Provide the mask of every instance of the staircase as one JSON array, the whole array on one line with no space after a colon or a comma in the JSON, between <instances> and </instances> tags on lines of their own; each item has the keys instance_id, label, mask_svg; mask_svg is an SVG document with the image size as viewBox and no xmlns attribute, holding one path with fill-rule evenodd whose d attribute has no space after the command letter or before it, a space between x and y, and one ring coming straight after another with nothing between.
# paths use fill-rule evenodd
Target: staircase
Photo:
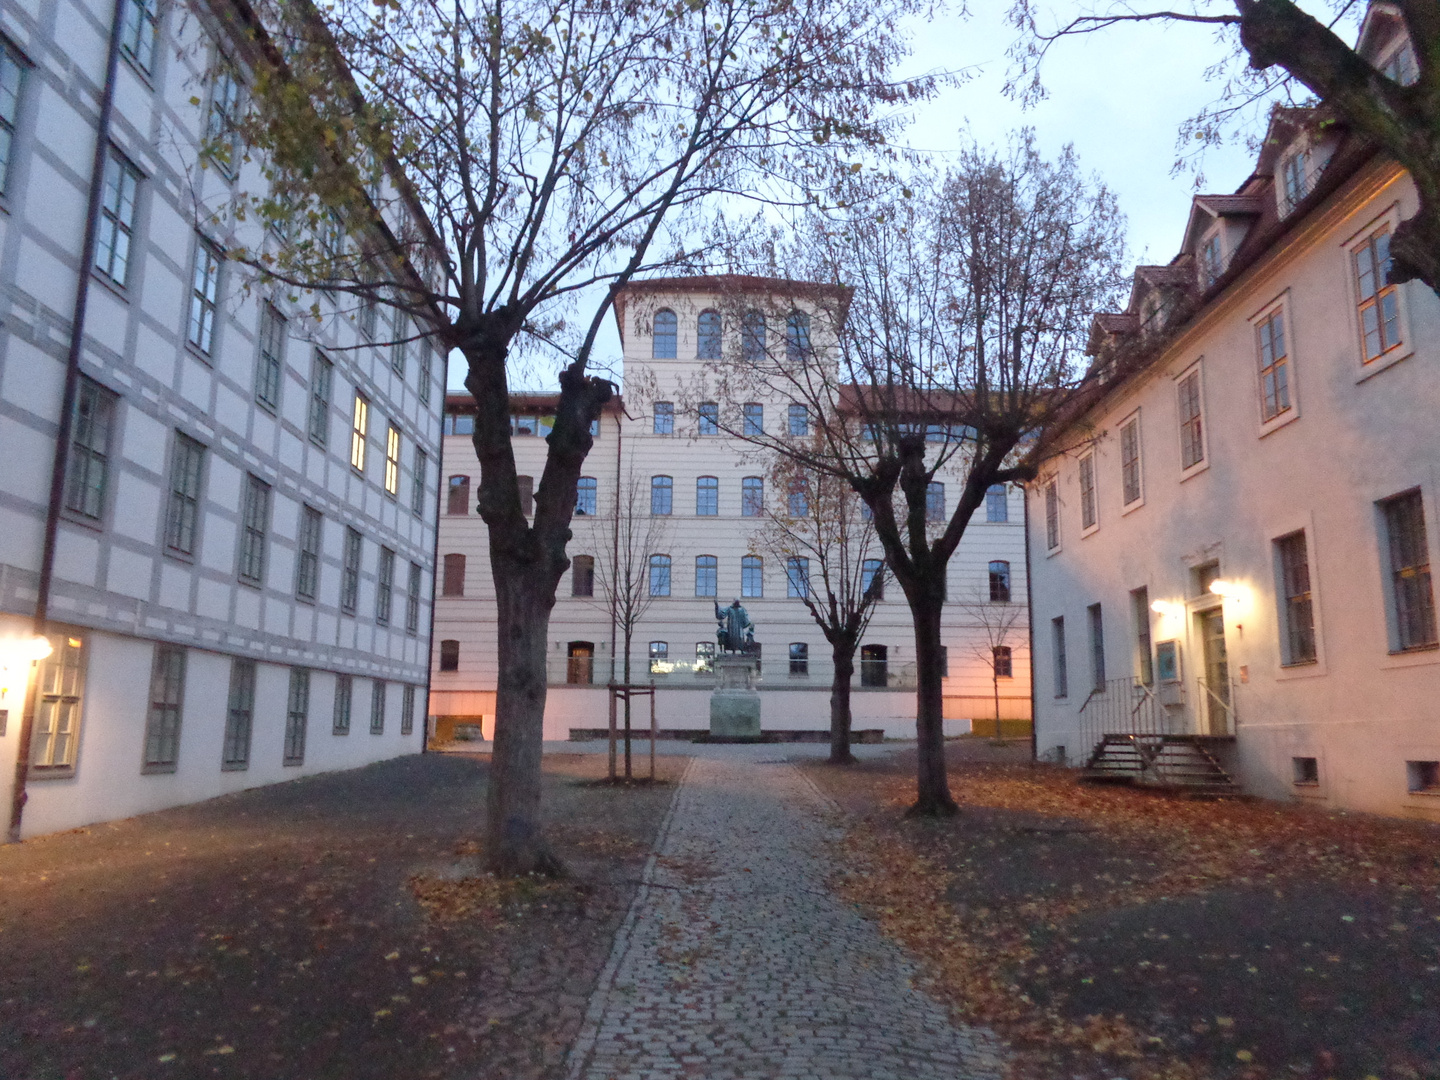
<instances>
[{"instance_id":1,"label":"staircase","mask_svg":"<svg viewBox=\"0 0 1440 1080\"><path fill-rule=\"evenodd\" d=\"M1193 735L1147 734L1106 734L1096 747L1081 774L1081 779L1091 782L1128 783L1208 794L1226 794L1239 792L1237 786L1205 746L1201 738Z\"/></svg>"}]
</instances>

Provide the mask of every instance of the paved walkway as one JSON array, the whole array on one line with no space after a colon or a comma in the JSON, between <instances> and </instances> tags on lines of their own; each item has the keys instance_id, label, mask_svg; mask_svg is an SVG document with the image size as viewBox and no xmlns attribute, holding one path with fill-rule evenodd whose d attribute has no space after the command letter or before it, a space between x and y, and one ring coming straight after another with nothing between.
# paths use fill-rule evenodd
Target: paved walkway
<instances>
[{"instance_id":1,"label":"paved walkway","mask_svg":"<svg viewBox=\"0 0 1440 1080\"><path fill-rule=\"evenodd\" d=\"M830 805L795 767L775 760L777 746L707 748L687 771L645 878L590 1003L587 1019L571 1059L570 1080L646 1080L692 1076L715 1080L931 1080L999 1077L999 1046L992 1034L952 1025L944 1009L912 985L915 967L866 920L831 894L825 882L831 866L826 851L837 830L827 819Z\"/></svg>"}]
</instances>

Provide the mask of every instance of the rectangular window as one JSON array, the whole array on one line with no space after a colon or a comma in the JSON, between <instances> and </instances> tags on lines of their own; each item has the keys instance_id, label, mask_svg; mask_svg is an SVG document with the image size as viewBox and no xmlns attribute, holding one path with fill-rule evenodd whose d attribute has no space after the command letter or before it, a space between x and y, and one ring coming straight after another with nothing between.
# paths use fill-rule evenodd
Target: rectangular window
<instances>
[{"instance_id":1,"label":"rectangular window","mask_svg":"<svg viewBox=\"0 0 1440 1080\"><path fill-rule=\"evenodd\" d=\"M203 155L226 177L233 178L237 171L235 136L240 118L242 90L241 84L229 62L222 59L217 64L217 69L211 90L210 106L206 120L205 137L208 144Z\"/></svg>"},{"instance_id":2,"label":"rectangular window","mask_svg":"<svg viewBox=\"0 0 1440 1080\"><path fill-rule=\"evenodd\" d=\"M144 72L149 73L152 68L158 34L159 0L127 0L124 11L120 42L123 53Z\"/></svg>"},{"instance_id":3,"label":"rectangular window","mask_svg":"<svg viewBox=\"0 0 1440 1080\"><path fill-rule=\"evenodd\" d=\"M763 477L744 477L742 481L742 493L741 510L742 516L757 517L763 515Z\"/></svg>"},{"instance_id":4,"label":"rectangular window","mask_svg":"<svg viewBox=\"0 0 1440 1080\"><path fill-rule=\"evenodd\" d=\"M593 516L597 513L598 505L598 485L595 477L581 477L577 480L577 493L575 515Z\"/></svg>"},{"instance_id":5,"label":"rectangular window","mask_svg":"<svg viewBox=\"0 0 1440 1080\"><path fill-rule=\"evenodd\" d=\"M401 727L400 731L401 737L413 734L415 716L416 694L416 689L414 685L407 684L402 687Z\"/></svg>"},{"instance_id":6,"label":"rectangular window","mask_svg":"<svg viewBox=\"0 0 1440 1080\"><path fill-rule=\"evenodd\" d=\"M1047 548L1051 550L1057 549L1060 545L1059 522L1058 481L1053 479L1045 485L1045 504Z\"/></svg>"},{"instance_id":7,"label":"rectangular window","mask_svg":"<svg viewBox=\"0 0 1440 1080\"><path fill-rule=\"evenodd\" d=\"M885 580L883 559L866 559L862 565L862 592L868 594L873 592L874 599L879 600L884 599L884 590Z\"/></svg>"},{"instance_id":8,"label":"rectangular window","mask_svg":"<svg viewBox=\"0 0 1440 1080\"><path fill-rule=\"evenodd\" d=\"M425 508L428 476L428 455L424 449L417 445L414 452L411 500L411 509L413 514L417 516L423 516Z\"/></svg>"},{"instance_id":9,"label":"rectangular window","mask_svg":"<svg viewBox=\"0 0 1440 1080\"><path fill-rule=\"evenodd\" d=\"M926 495L926 520L933 523L944 522L946 513L945 486L942 482L931 481L927 484Z\"/></svg>"},{"instance_id":10,"label":"rectangular window","mask_svg":"<svg viewBox=\"0 0 1440 1080\"><path fill-rule=\"evenodd\" d=\"M1204 242L1201 253L1202 286L1207 288L1216 281L1223 271L1220 235L1217 233L1212 235Z\"/></svg>"},{"instance_id":11,"label":"rectangular window","mask_svg":"<svg viewBox=\"0 0 1440 1080\"><path fill-rule=\"evenodd\" d=\"M1054 681L1053 694L1056 698L1068 698L1068 665L1065 630L1063 617L1054 617L1052 621L1052 649L1054 661L1053 677Z\"/></svg>"},{"instance_id":12,"label":"rectangular window","mask_svg":"<svg viewBox=\"0 0 1440 1080\"><path fill-rule=\"evenodd\" d=\"M1092 529L1097 523L1097 505L1095 485L1095 468L1094 455L1090 454L1081 458L1078 464L1082 525L1082 529Z\"/></svg>"},{"instance_id":13,"label":"rectangular window","mask_svg":"<svg viewBox=\"0 0 1440 1080\"><path fill-rule=\"evenodd\" d=\"M0 41L0 194L5 191L11 159L16 125L18 121L19 102L26 65L19 55L8 43Z\"/></svg>"},{"instance_id":14,"label":"rectangular window","mask_svg":"<svg viewBox=\"0 0 1440 1080\"><path fill-rule=\"evenodd\" d=\"M1292 782L1298 786L1318 786L1320 782L1317 757L1300 756L1292 758Z\"/></svg>"},{"instance_id":15,"label":"rectangular window","mask_svg":"<svg viewBox=\"0 0 1440 1080\"><path fill-rule=\"evenodd\" d=\"M808 409L805 405L793 404L788 407L788 434L792 437L806 437L809 433Z\"/></svg>"},{"instance_id":16,"label":"rectangular window","mask_svg":"<svg viewBox=\"0 0 1440 1080\"><path fill-rule=\"evenodd\" d=\"M388 686L384 680L372 680L372 689L370 723L370 735L382 735L384 731Z\"/></svg>"},{"instance_id":17,"label":"rectangular window","mask_svg":"<svg viewBox=\"0 0 1440 1080\"><path fill-rule=\"evenodd\" d=\"M313 602L317 597L323 521L322 512L308 506L302 507L297 550L296 595L298 599Z\"/></svg>"},{"instance_id":18,"label":"rectangular window","mask_svg":"<svg viewBox=\"0 0 1440 1080\"><path fill-rule=\"evenodd\" d=\"M288 688L286 722L284 735L283 762L285 766L303 765L307 733L310 690L310 672L307 668L291 668Z\"/></svg>"},{"instance_id":19,"label":"rectangular window","mask_svg":"<svg viewBox=\"0 0 1440 1080\"><path fill-rule=\"evenodd\" d=\"M698 411L698 434L702 436L712 436L720 434L718 421L719 415L718 403L700 403Z\"/></svg>"},{"instance_id":20,"label":"rectangular window","mask_svg":"<svg viewBox=\"0 0 1440 1080\"><path fill-rule=\"evenodd\" d=\"M1011 577L1010 562L1003 560L995 560L988 563L989 598L991 602L1008 603L1011 599Z\"/></svg>"},{"instance_id":21,"label":"rectangular window","mask_svg":"<svg viewBox=\"0 0 1440 1080\"><path fill-rule=\"evenodd\" d=\"M674 424L674 407L672 402L656 402L654 406L653 421L653 433L659 435L668 435L673 434Z\"/></svg>"},{"instance_id":22,"label":"rectangular window","mask_svg":"<svg viewBox=\"0 0 1440 1080\"><path fill-rule=\"evenodd\" d=\"M395 552L389 548L381 547L377 567L377 578L375 620L377 625L388 626L390 622L392 605L395 562Z\"/></svg>"},{"instance_id":23,"label":"rectangular window","mask_svg":"<svg viewBox=\"0 0 1440 1080\"><path fill-rule=\"evenodd\" d=\"M1092 687L1097 693L1105 690L1106 676L1103 629L1102 606L1097 603L1088 606L1087 611L1090 640Z\"/></svg>"},{"instance_id":24,"label":"rectangular window","mask_svg":"<svg viewBox=\"0 0 1440 1080\"><path fill-rule=\"evenodd\" d=\"M468 476L462 475L453 475L448 478L447 489L446 513L452 515L466 515L469 511L470 487L470 480Z\"/></svg>"},{"instance_id":25,"label":"rectangular window","mask_svg":"<svg viewBox=\"0 0 1440 1080\"><path fill-rule=\"evenodd\" d=\"M1151 635L1151 611L1148 596L1148 588L1142 587L1131 591L1131 610L1135 639L1135 670L1140 683L1146 686L1153 686L1154 678L1153 653Z\"/></svg>"},{"instance_id":26,"label":"rectangular window","mask_svg":"<svg viewBox=\"0 0 1440 1080\"><path fill-rule=\"evenodd\" d=\"M650 507L650 514L657 516L663 516L672 514L673 500L673 480L671 476L652 476Z\"/></svg>"},{"instance_id":27,"label":"rectangular window","mask_svg":"<svg viewBox=\"0 0 1440 1080\"><path fill-rule=\"evenodd\" d=\"M1188 469L1202 462L1205 457L1199 370L1194 370L1182 378L1178 385L1178 398L1182 459L1182 469Z\"/></svg>"},{"instance_id":28,"label":"rectangular window","mask_svg":"<svg viewBox=\"0 0 1440 1080\"><path fill-rule=\"evenodd\" d=\"M330 426L330 406L333 377L333 365L323 353L316 349L313 360L310 387L310 406L308 416L308 435L312 441L323 448L327 445Z\"/></svg>"},{"instance_id":29,"label":"rectangular window","mask_svg":"<svg viewBox=\"0 0 1440 1080\"><path fill-rule=\"evenodd\" d=\"M1120 430L1120 439L1122 478L1122 498L1124 505L1128 506L1138 501L1142 495L1141 476L1139 415L1137 415L1123 423Z\"/></svg>"},{"instance_id":30,"label":"rectangular window","mask_svg":"<svg viewBox=\"0 0 1440 1080\"><path fill-rule=\"evenodd\" d=\"M422 595L422 566L412 561L409 565L407 589L406 618L406 630L408 634L414 635L418 634L420 620L420 614Z\"/></svg>"},{"instance_id":31,"label":"rectangular window","mask_svg":"<svg viewBox=\"0 0 1440 1080\"><path fill-rule=\"evenodd\" d=\"M206 355L211 354L214 341L220 271L220 256L217 249L205 238L197 236L196 240L187 334L187 341Z\"/></svg>"},{"instance_id":32,"label":"rectangular window","mask_svg":"<svg viewBox=\"0 0 1440 1080\"><path fill-rule=\"evenodd\" d=\"M756 403L748 403L743 406L743 435L748 436L759 436L764 434L763 411L763 405Z\"/></svg>"},{"instance_id":33,"label":"rectangular window","mask_svg":"<svg viewBox=\"0 0 1440 1080\"><path fill-rule=\"evenodd\" d=\"M1430 761L1416 760L1406 762L1407 770L1407 791L1413 794L1440 794L1440 761Z\"/></svg>"},{"instance_id":34,"label":"rectangular window","mask_svg":"<svg viewBox=\"0 0 1440 1080\"><path fill-rule=\"evenodd\" d=\"M718 478L710 476L697 477L696 490L696 516L718 516Z\"/></svg>"},{"instance_id":35,"label":"rectangular window","mask_svg":"<svg viewBox=\"0 0 1440 1080\"><path fill-rule=\"evenodd\" d=\"M1284 332L1283 309L1279 309L1267 316L1257 328L1263 420L1269 421L1290 409L1291 405L1288 381L1288 356Z\"/></svg>"},{"instance_id":36,"label":"rectangular window","mask_svg":"<svg viewBox=\"0 0 1440 1080\"><path fill-rule=\"evenodd\" d=\"M741 596L747 598L758 598L763 596L763 560L757 556L744 556L742 562Z\"/></svg>"},{"instance_id":37,"label":"rectangular window","mask_svg":"<svg viewBox=\"0 0 1440 1080\"><path fill-rule=\"evenodd\" d=\"M337 674L336 679L336 687L332 721L332 735L343 736L350 734L353 698L353 677L347 674Z\"/></svg>"},{"instance_id":38,"label":"rectangular window","mask_svg":"<svg viewBox=\"0 0 1440 1080\"><path fill-rule=\"evenodd\" d=\"M145 750L142 773L174 772L177 766L184 684L186 652L182 646L158 645L154 654L145 739Z\"/></svg>"},{"instance_id":39,"label":"rectangular window","mask_svg":"<svg viewBox=\"0 0 1440 1080\"><path fill-rule=\"evenodd\" d=\"M93 520L99 520L103 515L108 477L108 445L114 417L115 396L91 380L81 376L72 425L71 445L67 465L65 506L67 510Z\"/></svg>"},{"instance_id":40,"label":"rectangular window","mask_svg":"<svg viewBox=\"0 0 1440 1080\"><path fill-rule=\"evenodd\" d=\"M1283 159L1281 170L1284 201L1284 209L1287 214L1307 195L1306 170L1307 151L1301 150Z\"/></svg>"},{"instance_id":41,"label":"rectangular window","mask_svg":"<svg viewBox=\"0 0 1440 1080\"><path fill-rule=\"evenodd\" d=\"M419 374L417 384L417 391L421 405L428 409L432 379L433 352L428 341L422 340L419 344Z\"/></svg>"},{"instance_id":42,"label":"rectangular window","mask_svg":"<svg viewBox=\"0 0 1440 1080\"><path fill-rule=\"evenodd\" d=\"M808 643L797 642L789 644L789 674L794 675L808 675Z\"/></svg>"},{"instance_id":43,"label":"rectangular window","mask_svg":"<svg viewBox=\"0 0 1440 1080\"><path fill-rule=\"evenodd\" d=\"M459 641L455 639L445 639L440 642L439 657L439 671L444 672L453 672L458 671L459 661Z\"/></svg>"},{"instance_id":44,"label":"rectangular window","mask_svg":"<svg viewBox=\"0 0 1440 1080\"><path fill-rule=\"evenodd\" d=\"M651 555L649 561L648 595L652 597L666 597L671 595L671 558L666 555Z\"/></svg>"},{"instance_id":45,"label":"rectangular window","mask_svg":"<svg viewBox=\"0 0 1440 1080\"><path fill-rule=\"evenodd\" d=\"M888 649L886 645L862 645L860 652L861 658L860 662L861 686L885 688L888 684Z\"/></svg>"},{"instance_id":46,"label":"rectangular window","mask_svg":"<svg viewBox=\"0 0 1440 1080\"><path fill-rule=\"evenodd\" d=\"M225 730L223 738L222 771L239 771L247 769L250 757L256 677L256 664L250 660L235 657L232 661Z\"/></svg>"},{"instance_id":47,"label":"rectangular window","mask_svg":"<svg viewBox=\"0 0 1440 1080\"><path fill-rule=\"evenodd\" d=\"M443 570L442 596L463 596L465 583L466 555L458 553L444 554L442 562Z\"/></svg>"},{"instance_id":48,"label":"rectangular window","mask_svg":"<svg viewBox=\"0 0 1440 1080\"><path fill-rule=\"evenodd\" d=\"M992 650L992 662L994 677L999 678L1009 678L1013 677L1012 649L1008 646L994 646Z\"/></svg>"},{"instance_id":49,"label":"rectangular window","mask_svg":"<svg viewBox=\"0 0 1440 1080\"><path fill-rule=\"evenodd\" d=\"M399 487L401 435L399 429L390 423L387 427L386 452L384 483L385 491L392 497L397 496Z\"/></svg>"},{"instance_id":50,"label":"rectangular window","mask_svg":"<svg viewBox=\"0 0 1440 1080\"><path fill-rule=\"evenodd\" d=\"M1281 624L1284 630L1283 659L1284 664L1302 664L1314 662L1317 658L1306 536L1303 531L1286 536L1274 542L1279 564L1282 592Z\"/></svg>"},{"instance_id":51,"label":"rectangular window","mask_svg":"<svg viewBox=\"0 0 1440 1080\"><path fill-rule=\"evenodd\" d=\"M648 648L649 664L649 674L668 674L673 668L668 659L668 642L662 641L651 641Z\"/></svg>"},{"instance_id":52,"label":"rectangular window","mask_svg":"<svg viewBox=\"0 0 1440 1080\"><path fill-rule=\"evenodd\" d=\"M802 557L790 557L786 559L787 596L791 598L807 598L810 592L809 577L809 559Z\"/></svg>"},{"instance_id":53,"label":"rectangular window","mask_svg":"<svg viewBox=\"0 0 1440 1080\"><path fill-rule=\"evenodd\" d=\"M50 638L54 651L41 664L31 759L32 767L52 774L74 769L82 707L84 676L83 652L85 645L83 638L63 634Z\"/></svg>"},{"instance_id":54,"label":"rectangular window","mask_svg":"<svg viewBox=\"0 0 1440 1080\"><path fill-rule=\"evenodd\" d=\"M1397 646L1399 651L1430 647L1437 644L1437 631L1426 527L1421 492L1412 491L1381 503L1389 547L1392 600L1395 614Z\"/></svg>"},{"instance_id":55,"label":"rectangular window","mask_svg":"<svg viewBox=\"0 0 1440 1080\"><path fill-rule=\"evenodd\" d=\"M135 222L139 173L120 153L112 148L105 167L102 197L102 211L99 223L94 267L115 284L122 287L126 284Z\"/></svg>"},{"instance_id":56,"label":"rectangular window","mask_svg":"<svg viewBox=\"0 0 1440 1080\"><path fill-rule=\"evenodd\" d=\"M390 361L392 369L399 378L404 379L406 371L408 358L408 340L411 335L412 331L409 321L404 314L396 311L393 317L392 343L390 353Z\"/></svg>"},{"instance_id":57,"label":"rectangular window","mask_svg":"<svg viewBox=\"0 0 1440 1080\"><path fill-rule=\"evenodd\" d=\"M166 545L169 550L186 555L193 555L195 551L197 518L204 453L204 446L177 431L172 452L170 475L170 489L166 519Z\"/></svg>"},{"instance_id":58,"label":"rectangular window","mask_svg":"<svg viewBox=\"0 0 1440 1080\"><path fill-rule=\"evenodd\" d=\"M266 546L270 509L271 486L251 474L247 480L243 506L238 573L241 582L259 586L264 578Z\"/></svg>"},{"instance_id":59,"label":"rectangular window","mask_svg":"<svg viewBox=\"0 0 1440 1080\"><path fill-rule=\"evenodd\" d=\"M704 555L696 557L695 572L695 596L700 597L717 597L717 589L718 561L715 556Z\"/></svg>"},{"instance_id":60,"label":"rectangular window","mask_svg":"<svg viewBox=\"0 0 1440 1080\"><path fill-rule=\"evenodd\" d=\"M1365 362L1370 362L1400 343L1399 326L1398 293L1396 286L1388 282L1391 260L1389 251L1390 237L1388 230L1381 230L1368 238L1353 254L1359 295L1359 311Z\"/></svg>"},{"instance_id":61,"label":"rectangular window","mask_svg":"<svg viewBox=\"0 0 1440 1080\"><path fill-rule=\"evenodd\" d=\"M287 338L287 321L269 302L261 305L261 317L259 331L259 355L257 365L255 392L256 401L271 411L278 409L282 382L285 342Z\"/></svg>"},{"instance_id":62,"label":"rectangular window","mask_svg":"<svg viewBox=\"0 0 1440 1080\"><path fill-rule=\"evenodd\" d=\"M353 615L357 612L363 541L361 534L352 527L347 527L346 532L340 596L340 607L343 614Z\"/></svg>"},{"instance_id":63,"label":"rectangular window","mask_svg":"<svg viewBox=\"0 0 1440 1080\"><path fill-rule=\"evenodd\" d=\"M986 497L986 518L988 523L1003 523L1008 522L1008 499L1007 484L997 484L988 487Z\"/></svg>"},{"instance_id":64,"label":"rectangular window","mask_svg":"<svg viewBox=\"0 0 1440 1080\"><path fill-rule=\"evenodd\" d=\"M579 597L593 597L595 580L595 564L593 556L585 555L575 555L572 560L571 570L572 578L572 596Z\"/></svg>"},{"instance_id":65,"label":"rectangular window","mask_svg":"<svg viewBox=\"0 0 1440 1080\"><path fill-rule=\"evenodd\" d=\"M352 414L352 438L350 454L350 464L355 470L363 475L365 468L367 443L369 403L363 394L356 392Z\"/></svg>"}]
</instances>

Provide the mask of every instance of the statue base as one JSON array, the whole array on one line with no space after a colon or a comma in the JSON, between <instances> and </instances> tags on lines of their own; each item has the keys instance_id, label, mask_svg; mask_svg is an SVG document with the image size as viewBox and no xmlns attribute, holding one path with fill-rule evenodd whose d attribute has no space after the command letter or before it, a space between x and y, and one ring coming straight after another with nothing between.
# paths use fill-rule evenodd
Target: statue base
<instances>
[{"instance_id":1,"label":"statue base","mask_svg":"<svg viewBox=\"0 0 1440 1080\"><path fill-rule=\"evenodd\" d=\"M719 682L710 699L710 738L715 739L734 739L757 740L762 736L760 695L753 688L757 664L753 657L733 654L722 654L713 661Z\"/></svg>"}]
</instances>

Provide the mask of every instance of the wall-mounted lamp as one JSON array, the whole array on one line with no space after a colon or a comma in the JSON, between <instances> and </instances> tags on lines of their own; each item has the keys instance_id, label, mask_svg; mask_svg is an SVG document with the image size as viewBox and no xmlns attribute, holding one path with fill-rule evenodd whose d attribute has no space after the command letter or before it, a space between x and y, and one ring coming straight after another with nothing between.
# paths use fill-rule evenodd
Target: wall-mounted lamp
<instances>
[{"instance_id":1,"label":"wall-mounted lamp","mask_svg":"<svg viewBox=\"0 0 1440 1080\"><path fill-rule=\"evenodd\" d=\"M14 688L25 685L27 667L32 662L45 659L53 653L53 646L45 637L33 636L25 639L11 639L0 641L0 698L7 697Z\"/></svg>"},{"instance_id":2,"label":"wall-mounted lamp","mask_svg":"<svg viewBox=\"0 0 1440 1080\"><path fill-rule=\"evenodd\" d=\"M1156 600L1151 605L1151 610L1157 614L1163 616L1177 615L1183 611L1182 605L1170 601Z\"/></svg>"},{"instance_id":3,"label":"wall-mounted lamp","mask_svg":"<svg viewBox=\"0 0 1440 1080\"><path fill-rule=\"evenodd\" d=\"M1237 599L1243 595L1243 586L1233 582L1217 579L1209 585L1209 591L1226 599Z\"/></svg>"}]
</instances>

